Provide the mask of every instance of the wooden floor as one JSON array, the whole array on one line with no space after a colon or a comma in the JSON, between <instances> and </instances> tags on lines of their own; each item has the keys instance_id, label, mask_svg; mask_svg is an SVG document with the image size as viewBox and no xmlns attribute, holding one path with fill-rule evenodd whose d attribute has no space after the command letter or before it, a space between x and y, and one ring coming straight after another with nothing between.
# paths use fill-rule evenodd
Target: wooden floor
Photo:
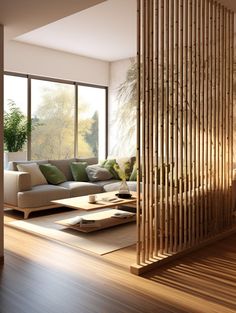
<instances>
[{"instance_id":1,"label":"wooden floor","mask_svg":"<svg viewBox=\"0 0 236 313\"><path fill-rule=\"evenodd\" d=\"M5 227L5 264L0 267L0 313L136 313L175 313L183 312L190 313L236 313L236 234L215 244L183 258L173 264L151 272L143 277L138 277L129 273L129 265L134 259L134 248L127 248L105 256L105 257L89 255L62 245L7 227Z\"/></svg>"}]
</instances>

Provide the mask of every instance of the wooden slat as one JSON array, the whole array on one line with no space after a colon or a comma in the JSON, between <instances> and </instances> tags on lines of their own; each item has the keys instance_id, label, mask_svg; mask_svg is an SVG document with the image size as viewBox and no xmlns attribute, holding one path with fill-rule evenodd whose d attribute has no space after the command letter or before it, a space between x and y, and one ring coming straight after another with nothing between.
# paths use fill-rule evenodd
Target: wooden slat
<instances>
[{"instance_id":1,"label":"wooden slat","mask_svg":"<svg viewBox=\"0 0 236 313\"><path fill-rule=\"evenodd\" d=\"M137 234L136 257L136 262L139 266L141 261L140 259L141 241L140 231L141 225L141 217L140 186L141 179L140 174L140 154L141 150L140 139L141 127L140 123L141 115L141 107L140 109L142 96L141 83L141 10L141 0L138 0L137 3L137 86L138 90L137 95L137 133L136 137L137 145L136 159L137 169L137 212L136 216Z\"/></svg>"},{"instance_id":2,"label":"wooden slat","mask_svg":"<svg viewBox=\"0 0 236 313\"><path fill-rule=\"evenodd\" d=\"M146 183L145 166L146 162L145 145L146 131L145 126L146 104L145 99L146 87L145 83L146 77L146 35L145 31L146 19L146 13L145 15L146 7L146 2L147 1L143 0L142 5L142 76L141 74L142 80L142 109L141 113L142 123L142 185L142 195L143 193L142 200L142 214L141 237L142 242L141 253L141 260L144 264L145 262L145 257L146 253L145 244L145 233L146 227L145 223L146 217Z\"/></svg>"},{"instance_id":3,"label":"wooden slat","mask_svg":"<svg viewBox=\"0 0 236 313\"><path fill-rule=\"evenodd\" d=\"M159 226L158 221L159 223L159 195L158 168L159 160L158 162L159 154L159 146L158 148L159 140L158 136L159 124L159 68L159 11L159 0L155 0L155 25L154 29L155 43L155 57L154 68L155 72L154 99L154 127L155 125L154 133L155 155L154 153L155 165L154 173L155 180L154 185L155 183L155 202L154 206L155 206L154 210L155 214L154 229L154 256L158 256L159 244L158 238Z\"/></svg>"},{"instance_id":4,"label":"wooden slat","mask_svg":"<svg viewBox=\"0 0 236 313\"><path fill-rule=\"evenodd\" d=\"M169 172L168 174L169 158L169 122L170 118L169 113L169 103L170 105L169 92L170 88L169 81L170 77L169 68L170 70L169 61L170 50L169 43L169 0L165 0L165 49L166 56L165 54L166 59L165 78L165 102L164 123L164 127L165 131L164 135L165 157L163 167L164 173L165 199L164 197L165 205L165 215L164 213L165 219L165 252L168 252L169 242L169 221L170 215L169 208L170 210L169 203Z\"/></svg>"},{"instance_id":5,"label":"wooden slat","mask_svg":"<svg viewBox=\"0 0 236 313\"><path fill-rule=\"evenodd\" d=\"M153 1L149 1L149 8L148 12L149 18L148 17L149 23L149 35L148 33L149 41L149 117L148 121L149 127L149 169L149 205L149 218L148 216L149 222L149 258L153 258L153 235L154 237L153 230L153 202L154 204L153 197L153 165L154 167L153 160L153 120L154 122L153 115L153 91L154 87L153 80L153 70L154 72L153 65Z\"/></svg>"},{"instance_id":6,"label":"wooden slat","mask_svg":"<svg viewBox=\"0 0 236 313\"><path fill-rule=\"evenodd\" d=\"M175 18L174 25L174 65L175 70L174 93L174 156L175 160L174 169L174 210L174 251L176 252L178 248L179 240L179 204L178 197L179 183L178 185L179 179L179 162L178 164L179 156L179 152L178 154L179 148L179 84L178 86L179 78L179 0L176 0L174 10L174 20Z\"/></svg>"},{"instance_id":7,"label":"wooden slat","mask_svg":"<svg viewBox=\"0 0 236 313\"><path fill-rule=\"evenodd\" d=\"M197 186L196 183L196 179L198 174L196 170L197 168L196 163L197 159L196 152L197 154L196 145L197 141L196 139L197 131L196 129L197 125L196 121L197 99L197 93L196 95L197 89L197 48L196 44L197 30L197 0L193 0L193 34L192 38L193 38L192 42L193 58L192 65L193 67L192 72L193 76L192 97L192 104L193 102L192 109L193 128L192 135L192 146L193 152L192 150L193 155L192 164L193 164L192 173L192 187L193 191L192 200L192 230L191 228L192 233L191 238L192 236L192 244L194 245L196 241L196 213L197 203L196 190Z\"/></svg>"},{"instance_id":8,"label":"wooden slat","mask_svg":"<svg viewBox=\"0 0 236 313\"><path fill-rule=\"evenodd\" d=\"M183 106L184 105L183 100L184 102L183 91L184 86L183 83L183 74L184 76L183 69L184 60L183 57L183 22L183 0L180 0L180 8L179 25L180 29L179 40L179 89L180 99L179 97L180 104L179 102L180 109L179 107L180 112L179 125L179 150L180 148L179 157L179 208L179 250L183 250L183 213L184 209L183 196L183 145Z\"/></svg>"},{"instance_id":9,"label":"wooden slat","mask_svg":"<svg viewBox=\"0 0 236 313\"><path fill-rule=\"evenodd\" d=\"M187 222L188 200L187 190L188 178L188 112L188 73L188 13L188 0L184 0L184 6L183 10L184 14L183 31L183 87L184 91L183 96L183 149L183 181L184 188L183 190L184 194L183 201L184 199L183 216L183 248L187 248Z\"/></svg>"},{"instance_id":10,"label":"wooden slat","mask_svg":"<svg viewBox=\"0 0 236 313\"><path fill-rule=\"evenodd\" d=\"M204 76L205 78L204 87L205 85L204 102L204 125L205 139L204 143L205 147L204 156L204 177L205 181L204 208L204 237L208 237L208 227L209 197L209 179L210 181L209 172L210 163L208 158L209 152L209 117L208 119L209 114L208 113L210 105L209 102L209 2L205 0L205 55L204 53L205 72Z\"/></svg>"},{"instance_id":11,"label":"wooden slat","mask_svg":"<svg viewBox=\"0 0 236 313\"><path fill-rule=\"evenodd\" d=\"M169 249L172 253L173 250L173 246L174 238L173 239L174 231L174 223L176 222L174 219L174 187L173 183L174 177L174 82L175 84L174 77L174 54L175 50L174 43L174 19L175 5L175 1L171 0L170 5L170 41L170 60L169 58L170 66L170 96L169 100L170 106L170 174L169 179L171 183L170 184L170 210L169 221L170 229L169 233L170 237L170 242Z\"/></svg>"},{"instance_id":12,"label":"wooden slat","mask_svg":"<svg viewBox=\"0 0 236 313\"><path fill-rule=\"evenodd\" d=\"M160 121L159 126L160 124L160 253L163 254L164 250L164 234L165 236L164 227L164 177L163 173L164 157L164 109L165 101L164 78L164 61L165 63L164 56L164 0L161 0L160 21L160 56L161 54L160 63Z\"/></svg>"},{"instance_id":13,"label":"wooden slat","mask_svg":"<svg viewBox=\"0 0 236 313\"><path fill-rule=\"evenodd\" d=\"M193 207L192 203L193 203L192 199L193 195L192 189L193 185L192 183L193 177L192 172L193 174L193 143L192 139L193 129L193 122L192 124L193 116L193 1L191 0L189 2L189 20L188 24L189 32L189 68L187 78L188 76L188 94L187 101L188 108L187 106L188 118L187 130L188 150L188 168L187 172L188 176L187 182L187 186L188 208L188 246L191 246L193 239L192 234L192 230L194 222L193 217Z\"/></svg>"}]
</instances>

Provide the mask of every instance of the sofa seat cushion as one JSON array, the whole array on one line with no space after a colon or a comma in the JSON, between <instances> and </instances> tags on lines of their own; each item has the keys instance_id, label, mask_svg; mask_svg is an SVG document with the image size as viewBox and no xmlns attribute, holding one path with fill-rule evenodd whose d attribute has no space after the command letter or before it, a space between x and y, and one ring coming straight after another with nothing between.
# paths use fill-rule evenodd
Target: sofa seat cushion
<instances>
[{"instance_id":1,"label":"sofa seat cushion","mask_svg":"<svg viewBox=\"0 0 236 313\"><path fill-rule=\"evenodd\" d=\"M121 183L121 181L113 183L110 184L106 184L104 187L104 190L107 192L114 191L118 191L120 187ZM126 181L126 182L128 186L130 191L137 191L137 182L133 181Z\"/></svg>"},{"instance_id":2,"label":"sofa seat cushion","mask_svg":"<svg viewBox=\"0 0 236 313\"><path fill-rule=\"evenodd\" d=\"M87 182L79 182L71 181L67 181L58 185L69 190L70 192L70 196L73 197L82 196L90 194L100 193L103 192L103 188L93 183Z\"/></svg>"},{"instance_id":3,"label":"sofa seat cushion","mask_svg":"<svg viewBox=\"0 0 236 313\"><path fill-rule=\"evenodd\" d=\"M51 202L51 201L70 197L70 190L69 190L65 188L53 185L40 185L32 187L32 189L28 191L18 192L18 207L23 208L39 207L53 204Z\"/></svg>"}]
</instances>

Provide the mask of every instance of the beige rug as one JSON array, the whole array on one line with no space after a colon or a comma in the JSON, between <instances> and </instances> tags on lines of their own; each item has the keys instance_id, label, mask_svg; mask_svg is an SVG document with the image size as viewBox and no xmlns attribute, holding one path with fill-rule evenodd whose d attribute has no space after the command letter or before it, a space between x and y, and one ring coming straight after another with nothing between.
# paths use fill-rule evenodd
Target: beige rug
<instances>
[{"instance_id":1,"label":"beige rug","mask_svg":"<svg viewBox=\"0 0 236 313\"><path fill-rule=\"evenodd\" d=\"M6 222L4 223L11 227L22 230L47 239L55 240L59 242L73 247L92 252L96 254L103 255L132 245L136 243L136 226L135 222L125 224L89 233L84 233L67 228L66 227L55 223L57 221L78 216L78 211L71 211L32 218L25 220L17 220Z\"/></svg>"}]
</instances>

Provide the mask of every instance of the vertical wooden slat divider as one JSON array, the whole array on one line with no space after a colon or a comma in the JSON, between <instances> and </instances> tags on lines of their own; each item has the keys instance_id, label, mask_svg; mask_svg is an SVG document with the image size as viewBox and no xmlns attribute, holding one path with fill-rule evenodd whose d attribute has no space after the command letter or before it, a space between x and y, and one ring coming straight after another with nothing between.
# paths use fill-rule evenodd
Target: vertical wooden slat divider
<instances>
[{"instance_id":1,"label":"vertical wooden slat divider","mask_svg":"<svg viewBox=\"0 0 236 313\"><path fill-rule=\"evenodd\" d=\"M136 159L137 169L137 250L136 265L130 268L135 273L141 273L155 263L180 255L185 251L208 241L233 227L232 189L233 137L233 84L234 38L234 13L213 0L137 0L137 155Z\"/></svg>"},{"instance_id":2,"label":"vertical wooden slat divider","mask_svg":"<svg viewBox=\"0 0 236 313\"><path fill-rule=\"evenodd\" d=\"M174 93L174 155L175 159L174 170L174 194L175 192L174 199L174 249L175 253L178 249L179 239L179 209L180 211L178 194L179 188L179 175L178 177L179 169L179 133L178 135L179 125L179 86L178 84L179 80L179 23L179 0L175 0L175 5L174 10L175 8L174 16L175 20L174 27L175 32L174 35L174 66L175 70Z\"/></svg>"}]
</instances>

